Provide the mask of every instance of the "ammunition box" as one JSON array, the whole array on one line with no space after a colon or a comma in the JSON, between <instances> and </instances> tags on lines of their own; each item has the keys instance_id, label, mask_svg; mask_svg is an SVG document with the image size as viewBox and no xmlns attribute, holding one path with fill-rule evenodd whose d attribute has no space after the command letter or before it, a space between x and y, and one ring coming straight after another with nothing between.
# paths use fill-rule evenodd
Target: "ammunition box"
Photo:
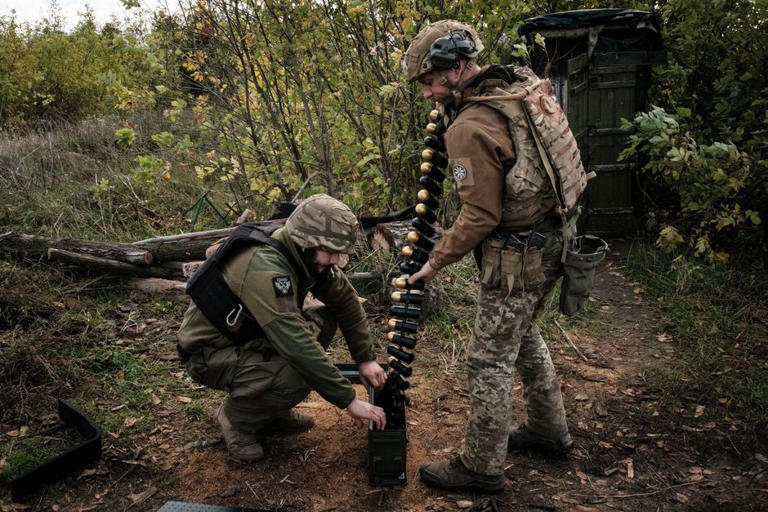
<instances>
[{"instance_id":1,"label":"ammunition box","mask_svg":"<svg viewBox=\"0 0 768 512\"><path fill-rule=\"evenodd\" d=\"M371 486L391 487L398 486L405 486L407 482L407 424L404 417L405 407L401 410L403 415L402 428L390 428L389 424L385 430L376 430L372 422L369 422L367 456L368 460L369 482ZM373 388L369 388L369 401L373 404L375 399Z\"/></svg>"},{"instance_id":2,"label":"ammunition box","mask_svg":"<svg viewBox=\"0 0 768 512\"><path fill-rule=\"evenodd\" d=\"M369 422L368 433L367 459L370 485L381 487L404 487L407 483L407 424L405 420L406 409L404 404L395 412L398 416L397 425L393 428L393 424L389 421L386 430L375 430L373 422ZM361 384L357 364L335 364L340 372L353 383ZM369 386L369 402L374 405L376 398L374 388ZM406 380L404 385L399 383L399 389L405 389L408 384ZM382 366L387 371L388 366L385 362ZM402 376L398 377L404 380Z\"/></svg>"}]
</instances>

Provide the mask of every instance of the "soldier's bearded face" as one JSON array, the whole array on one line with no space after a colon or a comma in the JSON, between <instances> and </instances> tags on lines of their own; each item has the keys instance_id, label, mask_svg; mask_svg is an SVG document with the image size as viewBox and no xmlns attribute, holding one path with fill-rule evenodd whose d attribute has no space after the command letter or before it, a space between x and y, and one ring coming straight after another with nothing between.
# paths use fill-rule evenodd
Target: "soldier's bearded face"
<instances>
[{"instance_id":1,"label":"soldier's bearded face","mask_svg":"<svg viewBox=\"0 0 768 512\"><path fill-rule=\"evenodd\" d=\"M318 273L322 273L329 268L340 263L341 259L341 253L335 252L330 252L319 248L315 250L315 263Z\"/></svg>"}]
</instances>

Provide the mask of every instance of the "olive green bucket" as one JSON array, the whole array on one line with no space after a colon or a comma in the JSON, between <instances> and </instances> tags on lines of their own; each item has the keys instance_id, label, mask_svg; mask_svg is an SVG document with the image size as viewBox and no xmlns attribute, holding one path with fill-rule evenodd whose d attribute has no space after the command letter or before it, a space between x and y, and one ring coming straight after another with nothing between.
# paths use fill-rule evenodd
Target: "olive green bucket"
<instances>
[{"instance_id":1,"label":"olive green bucket","mask_svg":"<svg viewBox=\"0 0 768 512\"><path fill-rule=\"evenodd\" d=\"M564 276L561 289L559 307L560 311L567 315L574 315L582 306L588 298L594 283L596 268L604 259L608 248L608 243L598 237L590 235L583 235L573 239L567 252L564 264Z\"/></svg>"}]
</instances>

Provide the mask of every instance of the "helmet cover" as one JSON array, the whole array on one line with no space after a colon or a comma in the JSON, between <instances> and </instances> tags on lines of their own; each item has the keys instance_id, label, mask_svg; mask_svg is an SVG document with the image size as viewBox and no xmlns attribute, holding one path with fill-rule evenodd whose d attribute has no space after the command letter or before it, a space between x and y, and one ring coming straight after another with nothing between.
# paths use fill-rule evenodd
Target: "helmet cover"
<instances>
[{"instance_id":1,"label":"helmet cover","mask_svg":"<svg viewBox=\"0 0 768 512\"><path fill-rule=\"evenodd\" d=\"M460 46L453 48L457 53L471 60L475 58L484 48L482 42L477 33L471 26L461 22L448 19L433 23L422 29L411 42L404 56L403 67L408 82L412 83L424 74L435 69L445 69L434 65L430 56L434 43L442 38L451 37L455 34L470 40L473 44L471 51Z\"/></svg>"},{"instance_id":2,"label":"helmet cover","mask_svg":"<svg viewBox=\"0 0 768 512\"><path fill-rule=\"evenodd\" d=\"M304 249L319 248L330 252L351 253L354 249L358 224L357 218L345 204L325 194L316 194L302 201L288 218L285 225L284 231L295 244Z\"/></svg>"}]
</instances>

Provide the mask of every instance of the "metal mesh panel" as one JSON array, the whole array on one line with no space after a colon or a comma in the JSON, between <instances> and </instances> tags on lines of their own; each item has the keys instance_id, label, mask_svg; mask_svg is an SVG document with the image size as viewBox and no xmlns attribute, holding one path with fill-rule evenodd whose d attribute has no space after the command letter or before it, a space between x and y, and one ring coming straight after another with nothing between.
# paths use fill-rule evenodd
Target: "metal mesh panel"
<instances>
[{"instance_id":1,"label":"metal mesh panel","mask_svg":"<svg viewBox=\"0 0 768 512\"><path fill-rule=\"evenodd\" d=\"M233 507L216 505L212 505L174 501L168 501L157 512L275 512L269 510L238 507Z\"/></svg>"}]
</instances>

